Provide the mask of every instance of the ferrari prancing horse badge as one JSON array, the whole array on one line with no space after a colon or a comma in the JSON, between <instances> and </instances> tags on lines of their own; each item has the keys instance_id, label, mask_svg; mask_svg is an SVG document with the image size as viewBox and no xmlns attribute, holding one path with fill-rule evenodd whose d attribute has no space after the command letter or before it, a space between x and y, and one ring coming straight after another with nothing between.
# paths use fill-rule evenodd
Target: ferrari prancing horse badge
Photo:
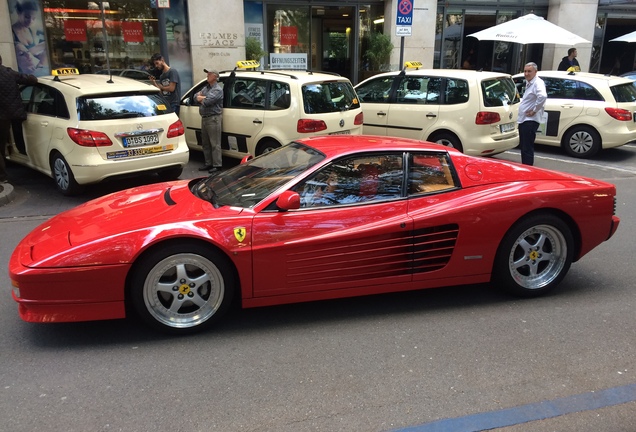
<instances>
[{"instance_id":1,"label":"ferrari prancing horse badge","mask_svg":"<svg viewBox=\"0 0 636 432\"><path fill-rule=\"evenodd\" d=\"M243 242L246 236L246 228L244 227L236 227L238 228L234 228L234 233L235 237L239 242Z\"/></svg>"}]
</instances>

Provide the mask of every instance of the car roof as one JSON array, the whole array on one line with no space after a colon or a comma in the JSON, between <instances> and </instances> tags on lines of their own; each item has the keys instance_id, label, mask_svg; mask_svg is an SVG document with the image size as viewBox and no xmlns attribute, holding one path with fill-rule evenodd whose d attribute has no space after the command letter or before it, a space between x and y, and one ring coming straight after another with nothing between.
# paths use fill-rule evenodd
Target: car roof
<instances>
[{"instance_id":1,"label":"car roof","mask_svg":"<svg viewBox=\"0 0 636 432\"><path fill-rule=\"evenodd\" d=\"M68 75L59 77L59 80L52 76L38 77L38 82L45 83L66 93L71 93L80 96L88 94L99 94L117 92L137 91L152 92L159 92L159 89L153 86L134 79L113 75L112 78L108 75L102 74L82 74L78 75ZM107 82L111 79L112 83Z\"/></svg>"},{"instance_id":2,"label":"car roof","mask_svg":"<svg viewBox=\"0 0 636 432\"><path fill-rule=\"evenodd\" d=\"M634 82L628 78L612 75L607 75L594 73L584 72L551 71L538 71L538 76L543 77L568 78L575 79L586 82L592 82L599 83L604 82L609 85L613 85ZM523 73L512 76L515 78L523 77Z\"/></svg>"},{"instance_id":3,"label":"car roof","mask_svg":"<svg viewBox=\"0 0 636 432\"><path fill-rule=\"evenodd\" d=\"M510 77L510 75L505 73L497 72L473 70L457 69L408 69L404 71L399 71L387 72L375 75L370 78L374 78L388 76L394 76L403 73L407 76L411 75L418 76L423 75L439 77L450 77L461 78L466 80L488 78Z\"/></svg>"},{"instance_id":4,"label":"car roof","mask_svg":"<svg viewBox=\"0 0 636 432\"><path fill-rule=\"evenodd\" d=\"M292 70L284 70L246 70L224 71L220 72L220 76L227 77L233 73L238 77L258 77L288 81L306 82L327 81L349 81L349 79L340 75L331 73L323 72Z\"/></svg>"},{"instance_id":5,"label":"car roof","mask_svg":"<svg viewBox=\"0 0 636 432\"><path fill-rule=\"evenodd\" d=\"M318 150L324 154L329 158L357 152L361 150L365 152L387 150L402 151L407 150L449 152L457 151L442 145L413 139L399 138L387 136L361 135L332 135L330 136L316 136L307 138L303 138L296 141L307 145Z\"/></svg>"}]
</instances>

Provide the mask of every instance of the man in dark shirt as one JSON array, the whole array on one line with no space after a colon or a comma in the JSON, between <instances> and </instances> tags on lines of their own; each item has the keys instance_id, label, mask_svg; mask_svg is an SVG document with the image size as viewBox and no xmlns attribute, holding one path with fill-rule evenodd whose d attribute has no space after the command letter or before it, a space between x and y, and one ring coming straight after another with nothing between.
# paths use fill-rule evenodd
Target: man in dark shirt
<instances>
[{"instance_id":1,"label":"man in dark shirt","mask_svg":"<svg viewBox=\"0 0 636 432\"><path fill-rule=\"evenodd\" d=\"M33 84L37 83L37 78L32 75L22 74L2 65L2 58L0 55L0 183L4 183L8 181L5 163L5 155L6 147L9 137L12 121L22 121L26 119L26 114L19 90L18 84Z\"/></svg>"},{"instance_id":2,"label":"man in dark shirt","mask_svg":"<svg viewBox=\"0 0 636 432\"><path fill-rule=\"evenodd\" d=\"M198 170L204 171L207 170L211 173L221 170L222 166L221 138L222 134L223 89L218 83L219 74L215 69L203 69L207 76L207 84L201 91L195 94L195 100L200 104L199 111L202 118L201 134L202 136L202 143L205 165Z\"/></svg>"},{"instance_id":3,"label":"man in dark shirt","mask_svg":"<svg viewBox=\"0 0 636 432\"><path fill-rule=\"evenodd\" d=\"M150 78L154 85L160 89L165 97L168 101L173 111L179 116L181 91L178 71L167 64L161 54L156 53L150 58L156 70L161 72L158 80L152 76Z\"/></svg>"},{"instance_id":4,"label":"man in dark shirt","mask_svg":"<svg viewBox=\"0 0 636 432\"><path fill-rule=\"evenodd\" d=\"M580 71L580 66L576 58L577 56L577 52L576 48L570 48L568 51L568 56L564 56L557 69L557 70L562 71L567 71L570 67L574 67L576 71Z\"/></svg>"}]
</instances>

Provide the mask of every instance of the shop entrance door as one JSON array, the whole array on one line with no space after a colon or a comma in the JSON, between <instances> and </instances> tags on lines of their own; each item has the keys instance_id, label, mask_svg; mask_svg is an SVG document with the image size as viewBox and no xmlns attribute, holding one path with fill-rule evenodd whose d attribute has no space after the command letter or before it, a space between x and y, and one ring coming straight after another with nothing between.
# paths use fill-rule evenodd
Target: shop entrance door
<instances>
[{"instance_id":1,"label":"shop entrance door","mask_svg":"<svg viewBox=\"0 0 636 432\"><path fill-rule=\"evenodd\" d=\"M352 79L354 70L355 48L355 30L354 30L356 11L354 6L312 6L311 47L311 62L313 69L336 73Z\"/></svg>"}]
</instances>

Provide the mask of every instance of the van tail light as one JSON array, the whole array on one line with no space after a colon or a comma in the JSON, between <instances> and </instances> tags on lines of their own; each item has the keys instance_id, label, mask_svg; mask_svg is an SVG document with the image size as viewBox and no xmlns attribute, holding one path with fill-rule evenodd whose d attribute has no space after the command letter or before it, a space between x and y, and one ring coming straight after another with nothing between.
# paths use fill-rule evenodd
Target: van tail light
<instances>
[{"instance_id":1,"label":"van tail light","mask_svg":"<svg viewBox=\"0 0 636 432\"><path fill-rule=\"evenodd\" d=\"M363 117L364 117L362 112L357 115L356 116L354 120L354 125L362 125L363 123Z\"/></svg>"},{"instance_id":2,"label":"van tail light","mask_svg":"<svg viewBox=\"0 0 636 432\"><path fill-rule=\"evenodd\" d=\"M322 131L327 129L327 126L325 122L321 120L304 119L300 119L297 123L297 133L313 133Z\"/></svg>"},{"instance_id":3,"label":"van tail light","mask_svg":"<svg viewBox=\"0 0 636 432\"><path fill-rule=\"evenodd\" d=\"M86 147L102 147L111 146L112 142L106 134L102 132L81 129L71 128L67 128L67 132L72 141L81 146Z\"/></svg>"},{"instance_id":4,"label":"van tail light","mask_svg":"<svg viewBox=\"0 0 636 432\"><path fill-rule=\"evenodd\" d=\"M617 108L606 107L605 110L611 117L617 120L622 121L632 121L633 117L631 112L627 110L623 109Z\"/></svg>"},{"instance_id":5,"label":"van tail light","mask_svg":"<svg viewBox=\"0 0 636 432\"><path fill-rule=\"evenodd\" d=\"M180 136L184 134L184 126L180 119L178 121L172 124L169 128L167 134L167 138L174 138Z\"/></svg>"},{"instance_id":6,"label":"van tail light","mask_svg":"<svg viewBox=\"0 0 636 432\"><path fill-rule=\"evenodd\" d=\"M500 117L499 113L495 112L479 111L476 116L475 123L478 125L483 125L496 123L501 121L501 117Z\"/></svg>"}]
</instances>

